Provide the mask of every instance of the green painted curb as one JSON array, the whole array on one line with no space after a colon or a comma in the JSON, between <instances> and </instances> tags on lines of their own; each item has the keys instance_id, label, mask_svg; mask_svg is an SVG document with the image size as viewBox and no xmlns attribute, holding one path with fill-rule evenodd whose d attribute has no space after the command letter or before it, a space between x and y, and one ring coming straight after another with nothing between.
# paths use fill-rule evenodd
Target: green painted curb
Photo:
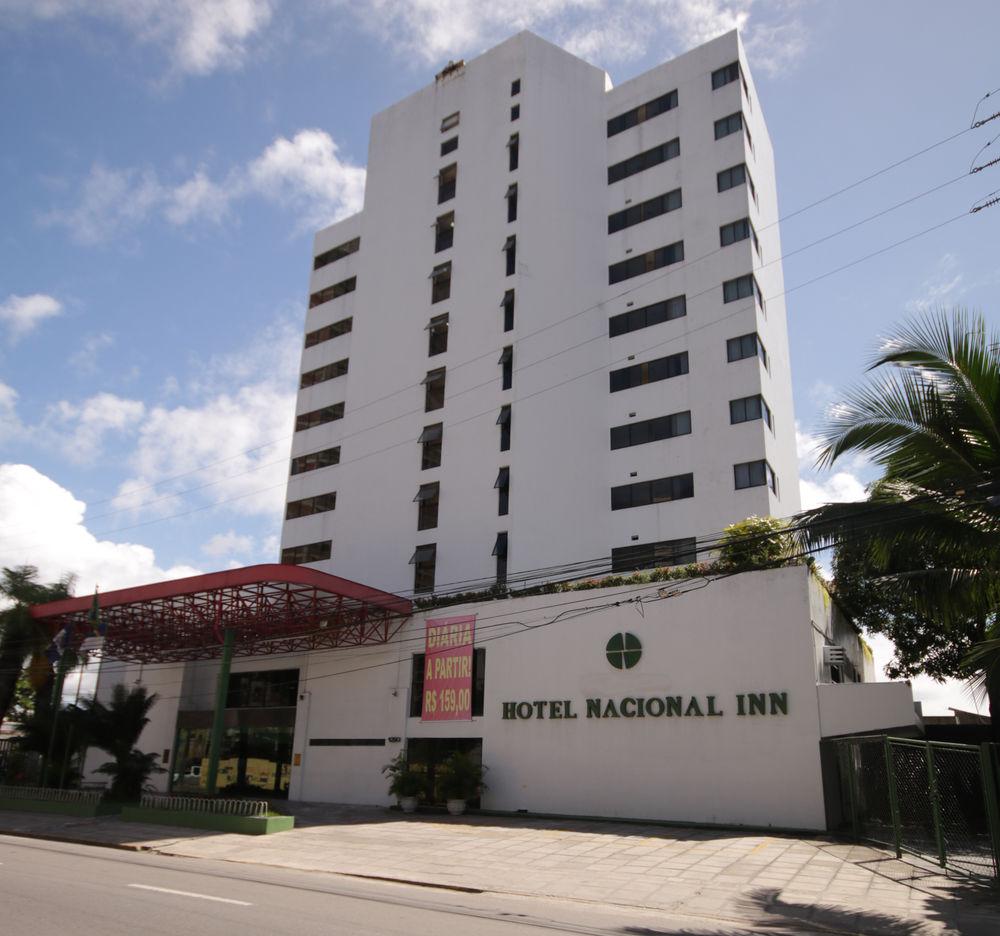
<instances>
[{"instance_id":1,"label":"green painted curb","mask_svg":"<svg viewBox=\"0 0 1000 936\"><path fill-rule=\"evenodd\" d=\"M60 802L40 800L0 798L0 809L5 810L25 812L37 812L78 817L92 818L101 815L109 815L118 813L121 807L103 802L89 803Z\"/></svg>"},{"instance_id":2,"label":"green painted curb","mask_svg":"<svg viewBox=\"0 0 1000 936\"><path fill-rule=\"evenodd\" d=\"M126 821L138 822L212 830L240 834L265 835L294 829L294 816L245 817L131 806L124 806L121 813L121 818Z\"/></svg>"}]
</instances>

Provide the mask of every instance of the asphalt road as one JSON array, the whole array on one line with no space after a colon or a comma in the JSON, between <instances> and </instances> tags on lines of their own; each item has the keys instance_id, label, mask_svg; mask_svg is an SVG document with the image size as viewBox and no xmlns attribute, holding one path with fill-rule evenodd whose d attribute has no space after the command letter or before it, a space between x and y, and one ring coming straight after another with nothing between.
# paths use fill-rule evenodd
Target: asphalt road
<instances>
[{"instance_id":1,"label":"asphalt road","mask_svg":"<svg viewBox=\"0 0 1000 936\"><path fill-rule=\"evenodd\" d=\"M739 936L766 931L727 922L595 904L461 892L204 859L187 859L78 845L0 836L0 933L36 936L213 936L217 934L321 936L538 936L548 933L594 934L598 936Z\"/></svg>"}]
</instances>

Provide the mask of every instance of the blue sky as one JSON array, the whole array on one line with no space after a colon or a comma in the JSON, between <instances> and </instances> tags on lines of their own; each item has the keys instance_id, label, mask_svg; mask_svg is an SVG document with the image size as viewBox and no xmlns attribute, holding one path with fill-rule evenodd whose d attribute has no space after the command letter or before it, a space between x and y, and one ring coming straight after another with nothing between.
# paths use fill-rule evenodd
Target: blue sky
<instances>
[{"instance_id":1,"label":"blue sky","mask_svg":"<svg viewBox=\"0 0 1000 936\"><path fill-rule=\"evenodd\" d=\"M361 207L370 116L428 82L447 59L471 56L525 27L606 68L616 84L735 25L741 28L776 153L783 216L969 126L979 98L1000 86L995 46L1000 10L994 2L747 0L497 0L488 5L468 0L311 0L0 0L0 218L0 564L36 563L48 579L72 571L82 592L276 558L313 229ZM981 148L1000 132L998 120L787 220L781 228L785 254L949 181L943 188L785 260L797 419L802 436L804 501L859 497L869 471L850 461L826 476L812 471L807 449L827 406L860 375L879 337L905 316L939 304L977 307L995 322L1000 288L1000 207L961 218L893 250L800 288L796 286L962 213L1000 185L1000 168L963 178ZM955 689L920 686L931 703L969 704ZM980 107L980 116L1000 109L999 92ZM998 140L978 161L997 156Z\"/></svg>"}]
</instances>

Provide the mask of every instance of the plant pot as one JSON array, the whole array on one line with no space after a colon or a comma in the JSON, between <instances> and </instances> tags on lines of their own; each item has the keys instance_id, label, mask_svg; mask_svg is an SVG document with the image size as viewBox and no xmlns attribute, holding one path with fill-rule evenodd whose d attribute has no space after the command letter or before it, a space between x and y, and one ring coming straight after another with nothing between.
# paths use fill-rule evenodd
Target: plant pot
<instances>
[{"instance_id":1,"label":"plant pot","mask_svg":"<svg viewBox=\"0 0 1000 936\"><path fill-rule=\"evenodd\" d=\"M466 799L447 799L447 809L450 815L462 815L466 810Z\"/></svg>"},{"instance_id":2,"label":"plant pot","mask_svg":"<svg viewBox=\"0 0 1000 936\"><path fill-rule=\"evenodd\" d=\"M410 814L415 813L418 803L418 798L415 796L404 796L399 798L399 804L402 812Z\"/></svg>"}]
</instances>

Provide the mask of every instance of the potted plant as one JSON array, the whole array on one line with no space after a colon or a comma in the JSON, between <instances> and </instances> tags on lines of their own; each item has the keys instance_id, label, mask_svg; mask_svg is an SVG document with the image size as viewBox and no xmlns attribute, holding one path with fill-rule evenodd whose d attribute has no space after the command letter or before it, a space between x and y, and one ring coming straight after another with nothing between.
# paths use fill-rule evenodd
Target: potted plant
<instances>
[{"instance_id":1,"label":"potted plant","mask_svg":"<svg viewBox=\"0 0 1000 936\"><path fill-rule=\"evenodd\" d=\"M484 774L487 768L482 765L479 759L468 753L454 752L442 763L438 789L445 799L449 813L453 815L460 815L465 812L467 801L480 795L487 787L484 781Z\"/></svg>"},{"instance_id":2,"label":"potted plant","mask_svg":"<svg viewBox=\"0 0 1000 936\"><path fill-rule=\"evenodd\" d=\"M404 813L412 813L416 810L419 796L424 790L425 783L423 775L413 769L408 765L405 752L401 750L389 763L383 766L382 773L390 779L388 794L397 797L400 807Z\"/></svg>"}]
</instances>

